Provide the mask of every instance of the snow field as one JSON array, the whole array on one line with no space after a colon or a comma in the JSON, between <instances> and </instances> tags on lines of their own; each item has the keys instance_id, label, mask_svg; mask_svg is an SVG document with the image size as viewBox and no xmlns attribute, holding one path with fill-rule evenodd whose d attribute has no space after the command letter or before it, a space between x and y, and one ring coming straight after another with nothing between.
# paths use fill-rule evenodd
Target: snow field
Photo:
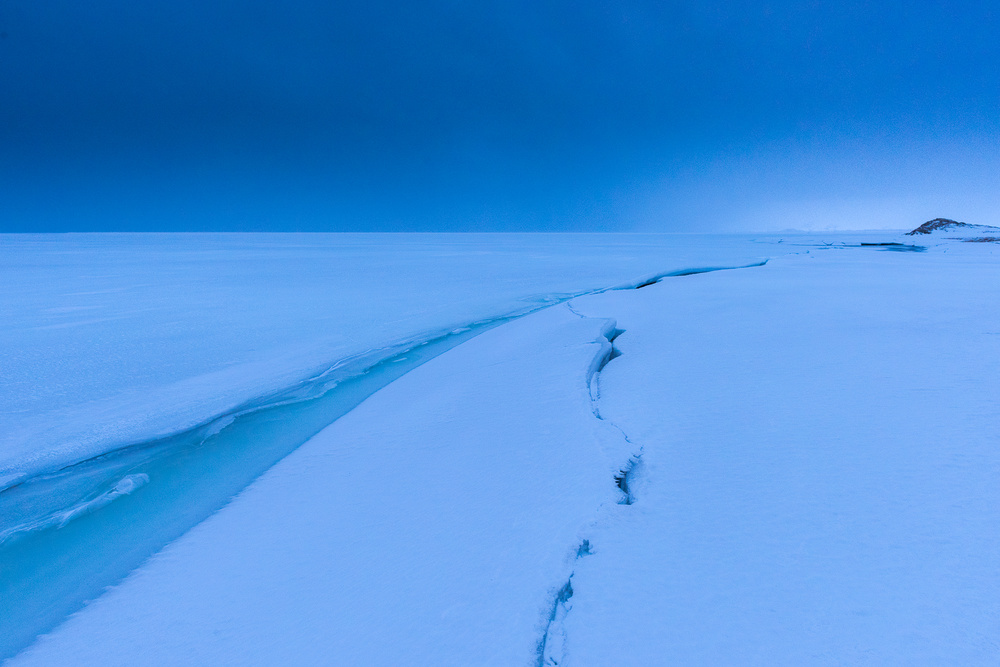
<instances>
[{"instance_id":1,"label":"snow field","mask_svg":"<svg viewBox=\"0 0 1000 667\"><path fill-rule=\"evenodd\" d=\"M781 251L750 237L620 234L69 234L61 235L0 235L0 349L4 350L0 380L0 488L121 447L169 435L200 425L241 405L324 372L337 361L409 341L429 339L467 324L527 311L560 298L635 280L655 273L694 267L748 263Z\"/></svg>"},{"instance_id":2,"label":"snow field","mask_svg":"<svg viewBox=\"0 0 1000 667\"><path fill-rule=\"evenodd\" d=\"M763 266L670 278L645 287L578 298L494 329L430 361L379 391L264 474L225 508L192 530L14 660L18 664L128 664L139 654L164 662L448 665L995 664L1000 654L1000 535L998 407L992 388L1000 370L1000 288L992 245L934 242L927 252L886 252L879 248L803 246Z\"/></svg>"},{"instance_id":3,"label":"snow field","mask_svg":"<svg viewBox=\"0 0 1000 667\"><path fill-rule=\"evenodd\" d=\"M956 245L919 255L835 249L773 260L767 267L662 282L647 289L585 297L572 302L578 312L593 317L615 317L626 332L615 342L623 354L601 374L601 411L643 447L643 473L630 512L594 531L594 556L580 563L573 580L573 606L565 621L565 665L783 665L824 664L991 665L1000 658L1000 417L994 386L1000 374L1000 285L994 253Z\"/></svg>"},{"instance_id":4,"label":"snow field","mask_svg":"<svg viewBox=\"0 0 1000 667\"><path fill-rule=\"evenodd\" d=\"M164 550L132 575L18 657L10 664L59 664L72 654L75 664L130 665L136 655L156 656L161 663L264 664L486 664L505 665L534 663L550 609L580 545L580 535L602 503L615 505L619 496L594 430L587 385L588 368L603 349L599 341L605 320L581 319L564 307L554 307L490 331L425 364L386 387L271 469L225 508Z\"/></svg>"}]
</instances>

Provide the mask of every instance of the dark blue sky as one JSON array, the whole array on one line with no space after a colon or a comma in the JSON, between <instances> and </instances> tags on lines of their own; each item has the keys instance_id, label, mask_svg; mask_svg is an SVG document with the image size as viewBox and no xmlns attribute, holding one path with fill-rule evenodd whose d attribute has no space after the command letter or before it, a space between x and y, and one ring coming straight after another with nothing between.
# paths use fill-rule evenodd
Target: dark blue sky
<instances>
[{"instance_id":1,"label":"dark blue sky","mask_svg":"<svg viewBox=\"0 0 1000 667\"><path fill-rule=\"evenodd\" d=\"M1000 27L993 2L612 2L349 2L0 0L0 230L193 229L415 230L594 229L683 231L905 225L940 215L996 224L1000 187Z\"/></svg>"}]
</instances>

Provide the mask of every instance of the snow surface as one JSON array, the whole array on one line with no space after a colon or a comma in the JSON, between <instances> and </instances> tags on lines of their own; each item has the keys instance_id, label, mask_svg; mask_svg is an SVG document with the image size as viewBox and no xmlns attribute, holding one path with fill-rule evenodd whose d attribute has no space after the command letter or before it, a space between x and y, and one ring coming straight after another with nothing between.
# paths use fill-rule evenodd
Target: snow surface
<instances>
[{"instance_id":1,"label":"snow surface","mask_svg":"<svg viewBox=\"0 0 1000 667\"><path fill-rule=\"evenodd\" d=\"M58 664L71 655L73 664L132 664L137 656L154 656L159 664L528 664L532 659L551 597L580 541L579 534L602 501L614 503L616 494L592 428L586 378L604 322L579 318L564 308L552 308L486 333L425 364L391 384L282 461L229 505L160 553L125 583L90 605L51 640L24 659Z\"/></svg>"},{"instance_id":2,"label":"snow surface","mask_svg":"<svg viewBox=\"0 0 1000 667\"><path fill-rule=\"evenodd\" d=\"M407 340L427 338L473 322L537 307L551 298L636 280L654 273L700 266L742 264L775 253L748 237L707 237L674 235L526 234L72 234L0 236L0 486L126 445L187 429L254 399L320 373L339 360Z\"/></svg>"},{"instance_id":3,"label":"snow surface","mask_svg":"<svg viewBox=\"0 0 1000 667\"><path fill-rule=\"evenodd\" d=\"M874 253L842 248L774 260L762 269L710 274L636 291L586 297L572 302L578 313L615 318L626 331L616 342L622 353L601 376L601 411L643 451L630 514L605 522L590 535L595 554L574 568L572 608L565 621L567 665L812 665L817 664L994 665L1000 663L1000 412L996 387L1000 371L1000 253L959 243L927 253Z\"/></svg>"},{"instance_id":4,"label":"snow surface","mask_svg":"<svg viewBox=\"0 0 1000 667\"><path fill-rule=\"evenodd\" d=\"M1000 654L1000 442L995 384L1000 370L1000 286L996 245L937 241L924 252L800 242L789 256L769 246L767 266L670 278L637 289L580 297L488 331L415 369L378 392L261 476L239 496L15 659L11 665L133 664L137 657L165 664L553 664L568 665L735 664L997 664ZM725 266L707 255L686 266ZM741 259L745 238L728 259Z\"/></svg>"}]
</instances>

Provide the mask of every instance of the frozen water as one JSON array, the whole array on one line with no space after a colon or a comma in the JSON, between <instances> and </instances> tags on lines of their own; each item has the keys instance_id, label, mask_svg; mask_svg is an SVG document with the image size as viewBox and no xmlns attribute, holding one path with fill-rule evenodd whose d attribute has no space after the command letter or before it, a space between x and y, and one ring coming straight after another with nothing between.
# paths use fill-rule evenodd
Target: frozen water
<instances>
[{"instance_id":1,"label":"frozen water","mask_svg":"<svg viewBox=\"0 0 1000 667\"><path fill-rule=\"evenodd\" d=\"M503 234L72 234L68 235L0 235L0 349L4 350L0 388L0 487L122 446L172 434L199 425L240 405L324 372L338 360L408 341L427 339L461 326L527 310L565 296L643 278L654 273L700 266L742 264L775 252L747 237L704 237L679 235Z\"/></svg>"},{"instance_id":2,"label":"frozen water","mask_svg":"<svg viewBox=\"0 0 1000 667\"><path fill-rule=\"evenodd\" d=\"M709 254L617 278L643 288L582 297L491 330L399 377L268 470L230 504L188 532L12 662L17 664L127 664L139 654L164 663L437 664L995 664L1000 613L996 424L1000 416L992 390L1000 365L996 245L921 239L926 252L897 252L897 246L860 246L905 241L887 235L844 240L770 239L754 257L741 255L748 239L719 244L734 267L772 256L766 266L708 273L680 270L727 265ZM150 483L67 525L67 531L137 505L157 484ZM556 303L574 289L536 295L534 304ZM168 517L176 498L154 502Z\"/></svg>"}]
</instances>

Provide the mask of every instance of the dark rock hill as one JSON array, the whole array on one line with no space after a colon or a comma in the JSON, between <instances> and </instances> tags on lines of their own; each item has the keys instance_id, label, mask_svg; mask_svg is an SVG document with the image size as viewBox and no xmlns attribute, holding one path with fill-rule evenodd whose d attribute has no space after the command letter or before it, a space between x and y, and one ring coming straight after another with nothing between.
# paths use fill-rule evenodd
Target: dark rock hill
<instances>
[{"instance_id":1,"label":"dark rock hill","mask_svg":"<svg viewBox=\"0 0 1000 667\"><path fill-rule=\"evenodd\" d=\"M907 233L907 235L929 234L936 230L965 227L972 227L968 223L960 222L943 218L936 218L924 223L915 229Z\"/></svg>"}]
</instances>

